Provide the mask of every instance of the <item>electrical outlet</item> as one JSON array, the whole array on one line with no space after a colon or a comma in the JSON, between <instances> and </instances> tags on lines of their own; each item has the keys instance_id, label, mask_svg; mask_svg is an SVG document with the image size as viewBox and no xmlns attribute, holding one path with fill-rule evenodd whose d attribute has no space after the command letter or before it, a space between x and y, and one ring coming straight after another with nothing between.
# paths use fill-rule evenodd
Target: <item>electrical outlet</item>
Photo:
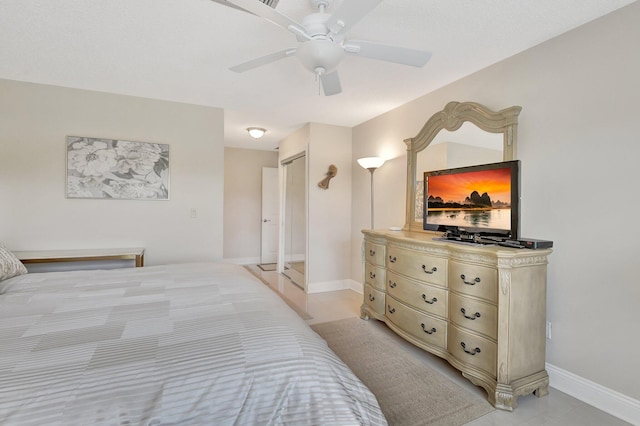
<instances>
[{"instance_id":1,"label":"electrical outlet","mask_svg":"<svg viewBox=\"0 0 640 426\"><path fill-rule=\"evenodd\" d=\"M198 212L196 208L191 208L190 211L190 217L193 218L197 218L198 216Z\"/></svg>"},{"instance_id":2,"label":"electrical outlet","mask_svg":"<svg viewBox=\"0 0 640 426\"><path fill-rule=\"evenodd\" d=\"M546 322L546 338L549 340L551 340L552 332L552 323L550 322Z\"/></svg>"}]
</instances>

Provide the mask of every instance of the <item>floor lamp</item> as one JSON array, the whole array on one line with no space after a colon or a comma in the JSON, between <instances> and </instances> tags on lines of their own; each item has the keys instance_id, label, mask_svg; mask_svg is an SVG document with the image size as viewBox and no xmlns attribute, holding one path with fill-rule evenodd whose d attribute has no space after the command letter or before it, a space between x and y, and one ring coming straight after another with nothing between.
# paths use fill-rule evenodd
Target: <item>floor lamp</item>
<instances>
[{"instance_id":1,"label":"floor lamp","mask_svg":"<svg viewBox=\"0 0 640 426\"><path fill-rule=\"evenodd\" d=\"M371 229L374 229L374 188L373 175L375 170L383 165L385 161L383 158L377 157L365 157L357 160L360 166L370 171L371 179L371 193L370 197L371 201Z\"/></svg>"}]
</instances>

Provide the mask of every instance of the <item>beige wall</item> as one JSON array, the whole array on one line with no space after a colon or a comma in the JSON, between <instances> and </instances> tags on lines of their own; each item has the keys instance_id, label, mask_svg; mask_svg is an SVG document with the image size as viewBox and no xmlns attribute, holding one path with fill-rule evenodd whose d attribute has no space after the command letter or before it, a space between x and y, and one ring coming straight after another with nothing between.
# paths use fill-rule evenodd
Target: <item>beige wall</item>
<instances>
[{"instance_id":1,"label":"beige wall","mask_svg":"<svg viewBox=\"0 0 640 426\"><path fill-rule=\"evenodd\" d=\"M406 157L403 139L414 136L429 117L451 101L476 101L496 110L515 105L524 107L520 115L518 157L522 161L521 228L523 236L554 240L554 249L548 270L548 319L553 325L552 340L547 341L547 361L560 368L636 399L640 399L637 364L640 342L638 338L640 289L637 267L639 233L636 217L640 202L635 194L640 146L638 133L640 57L640 2L627 7L481 71L354 128L353 157L386 153L390 159L376 174L376 220L379 228L404 224ZM352 278L360 279L359 230L368 224L368 178L354 164Z\"/></svg>"},{"instance_id":2,"label":"beige wall","mask_svg":"<svg viewBox=\"0 0 640 426\"><path fill-rule=\"evenodd\" d=\"M350 253L352 244L351 233L351 217L352 177L351 128L314 123L310 123L285 139L280 144L280 159L283 160L304 151L307 153L307 203L308 207L307 256L307 280L309 292L348 287L350 271ZM331 163L337 167L337 175L331 180L329 188L325 190L318 187L317 183L324 178Z\"/></svg>"},{"instance_id":3,"label":"beige wall","mask_svg":"<svg viewBox=\"0 0 640 426\"><path fill-rule=\"evenodd\" d=\"M224 153L224 259L229 262L247 264L260 262L261 246L262 168L267 167L278 168L278 151L266 151L232 148L226 147Z\"/></svg>"},{"instance_id":4,"label":"beige wall","mask_svg":"<svg viewBox=\"0 0 640 426\"><path fill-rule=\"evenodd\" d=\"M312 123L310 136L309 159L309 232L309 249L308 258L309 290L314 291L313 284L340 281L349 277L350 268L349 255L351 248L350 230L351 226L351 156L351 128ZM318 182L324 178L331 163L337 167L337 173L326 190L318 187Z\"/></svg>"},{"instance_id":5,"label":"beige wall","mask_svg":"<svg viewBox=\"0 0 640 426\"><path fill-rule=\"evenodd\" d=\"M0 80L0 240L13 250L143 246L146 250L146 264L222 259L223 147L223 113L221 109L4 80ZM100 137L170 144L170 201L65 199L66 135ZM197 218L191 218L191 209L196 209Z\"/></svg>"}]
</instances>

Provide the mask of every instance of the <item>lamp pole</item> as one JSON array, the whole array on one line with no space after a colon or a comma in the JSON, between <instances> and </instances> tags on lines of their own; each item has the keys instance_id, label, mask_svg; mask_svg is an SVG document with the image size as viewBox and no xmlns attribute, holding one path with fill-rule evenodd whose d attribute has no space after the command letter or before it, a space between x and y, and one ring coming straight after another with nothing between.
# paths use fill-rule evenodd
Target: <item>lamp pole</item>
<instances>
[{"instance_id":1,"label":"lamp pole","mask_svg":"<svg viewBox=\"0 0 640 426\"><path fill-rule=\"evenodd\" d=\"M370 201L371 205L370 209L371 217L371 229L374 229L374 171L377 169L374 167L370 167L372 168L368 168L368 169L370 173Z\"/></svg>"},{"instance_id":2,"label":"lamp pole","mask_svg":"<svg viewBox=\"0 0 640 426\"><path fill-rule=\"evenodd\" d=\"M360 166L366 169L370 172L370 184L371 220L371 229L375 228L374 227L374 182L373 178L374 172L377 168L381 167L385 161L382 157L365 157L357 160Z\"/></svg>"}]
</instances>

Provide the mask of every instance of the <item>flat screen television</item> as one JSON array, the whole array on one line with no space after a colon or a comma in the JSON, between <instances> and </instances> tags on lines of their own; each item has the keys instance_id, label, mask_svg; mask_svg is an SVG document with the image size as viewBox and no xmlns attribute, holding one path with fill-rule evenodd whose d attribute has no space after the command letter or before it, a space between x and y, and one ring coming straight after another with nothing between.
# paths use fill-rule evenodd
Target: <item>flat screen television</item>
<instances>
[{"instance_id":1,"label":"flat screen television","mask_svg":"<svg viewBox=\"0 0 640 426\"><path fill-rule=\"evenodd\" d=\"M514 239L519 237L519 185L520 161L503 162L434 171L424 172L424 198L423 221L425 230L440 231L455 235L468 235L491 236Z\"/></svg>"}]
</instances>

